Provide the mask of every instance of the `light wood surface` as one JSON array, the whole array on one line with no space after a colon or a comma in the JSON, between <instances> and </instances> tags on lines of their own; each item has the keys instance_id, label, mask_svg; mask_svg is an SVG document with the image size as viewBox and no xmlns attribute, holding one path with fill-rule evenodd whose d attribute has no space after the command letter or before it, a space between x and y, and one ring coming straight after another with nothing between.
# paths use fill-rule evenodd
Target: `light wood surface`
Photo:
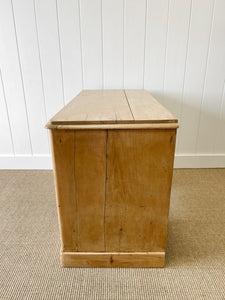
<instances>
[{"instance_id":1,"label":"light wood surface","mask_svg":"<svg viewBox=\"0 0 225 300\"><path fill-rule=\"evenodd\" d=\"M165 262L165 252L135 252L127 253L119 252L121 253L115 252L104 253L100 252L61 252L61 265L65 267L140 267L144 268L148 267L163 267Z\"/></svg>"},{"instance_id":2,"label":"light wood surface","mask_svg":"<svg viewBox=\"0 0 225 300\"><path fill-rule=\"evenodd\" d=\"M176 131L178 124L172 116L145 91L130 90L126 91L119 90L115 91L83 91L78 98L58 114L67 122L63 125L50 123L47 127L51 129L53 160L62 248L61 261L62 266L93 267L162 267L164 263L172 176L176 135ZM123 121L128 122L127 116L132 116L129 124L123 123L105 124L106 116L111 123L115 121L114 117L116 110ZM92 115L88 113L84 124L72 123L78 115L82 121L84 109L92 111ZM145 119L152 123L133 123L137 120L141 122ZM90 123L87 116L96 122L104 122L98 124ZM94 105L100 94L100 106Z\"/></svg>"},{"instance_id":3,"label":"light wood surface","mask_svg":"<svg viewBox=\"0 0 225 300\"><path fill-rule=\"evenodd\" d=\"M114 130L114 129L118 130L123 129L176 129L179 127L178 123L163 123L143 124L91 124L87 125L83 124L77 125L55 125L48 123L45 127L49 129L68 130L101 130L110 129Z\"/></svg>"},{"instance_id":4,"label":"light wood surface","mask_svg":"<svg viewBox=\"0 0 225 300\"><path fill-rule=\"evenodd\" d=\"M144 90L124 90L125 94L129 103L130 108L132 112L135 122L144 121L148 123L173 123L177 122L177 119L163 106L148 92Z\"/></svg>"},{"instance_id":5,"label":"light wood surface","mask_svg":"<svg viewBox=\"0 0 225 300\"><path fill-rule=\"evenodd\" d=\"M160 131L148 130L143 131L139 130L124 130L122 131L109 131L108 136L108 176L106 198L106 251L144 251L142 252L151 251L156 252L161 251L165 251L170 193L174 155L175 140L176 134L175 130Z\"/></svg>"},{"instance_id":6,"label":"light wood surface","mask_svg":"<svg viewBox=\"0 0 225 300\"><path fill-rule=\"evenodd\" d=\"M75 166L74 170L75 178L75 195L77 204L78 224L77 222L78 242L77 251L104 251L104 214L105 192L106 156L107 131L75 131Z\"/></svg>"},{"instance_id":7,"label":"light wood surface","mask_svg":"<svg viewBox=\"0 0 225 300\"><path fill-rule=\"evenodd\" d=\"M75 125L82 124L86 125L95 124L136 124L141 123L145 124L166 123L177 123L177 119L165 108L160 104L145 90L84 90L50 120L50 124L46 125L49 129L51 125Z\"/></svg>"},{"instance_id":8,"label":"light wood surface","mask_svg":"<svg viewBox=\"0 0 225 300\"><path fill-rule=\"evenodd\" d=\"M55 187L57 199L57 206L58 210L59 222L61 241L61 245L62 251L77 251L78 245L77 234L77 230L78 214L76 200L75 177L74 167L75 163L74 146L74 139L75 133L74 131L56 130L51 130L51 140L53 155L53 163L55 182Z\"/></svg>"},{"instance_id":9,"label":"light wood surface","mask_svg":"<svg viewBox=\"0 0 225 300\"><path fill-rule=\"evenodd\" d=\"M126 97L123 90L84 90L67 105L57 114L49 121L53 124L79 124L102 123L104 122L109 123L113 123L123 121L132 121L133 119L131 112L127 103Z\"/></svg>"},{"instance_id":10,"label":"light wood surface","mask_svg":"<svg viewBox=\"0 0 225 300\"><path fill-rule=\"evenodd\" d=\"M104 214L105 192L106 153L106 131L76 131L52 130L51 135L52 139L53 159L58 209L62 246L62 251L93 251L104 251Z\"/></svg>"},{"instance_id":11,"label":"light wood surface","mask_svg":"<svg viewBox=\"0 0 225 300\"><path fill-rule=\"evenodd\" d=\"M53 159L54 163L56 187L62 244L62 251L93 252L158 252L165 251L170 194L173 166L176 129L147 130L132 130L67 130L52 130Z\"/></svg>"}]
</instances>

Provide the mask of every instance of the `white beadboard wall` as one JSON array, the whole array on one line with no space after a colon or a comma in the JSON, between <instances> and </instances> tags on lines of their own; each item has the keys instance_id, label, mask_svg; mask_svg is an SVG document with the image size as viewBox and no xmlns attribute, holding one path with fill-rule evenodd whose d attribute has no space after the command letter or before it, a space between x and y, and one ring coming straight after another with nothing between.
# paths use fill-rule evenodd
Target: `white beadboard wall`
<instances>
[{"instance_id":1,"label":"white beadboard wall","mask_svg":"<svg viewBox=\"0 0 225 300\"><path fill-rule=\"evenodd\" d=\"M143 88L149 91L179 119L180 126L177 141L175 167L181 168L194 167L225 167L225 0L54 0L0 0L0 169L47 169L52 167L48 132L44 127L47 121L70 100L83 89L134 88Z\"/></svg>"}]
</instances>

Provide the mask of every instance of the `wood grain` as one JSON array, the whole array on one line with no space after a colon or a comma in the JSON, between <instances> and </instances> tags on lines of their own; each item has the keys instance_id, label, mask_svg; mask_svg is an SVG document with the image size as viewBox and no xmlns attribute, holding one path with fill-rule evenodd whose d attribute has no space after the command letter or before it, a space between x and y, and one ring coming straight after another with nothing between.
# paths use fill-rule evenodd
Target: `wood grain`
<instances>
[{"instance_id":1,"label":"wood grain","mask_svg":"<svg viewBox=\"0 0 225 300\"><path fill-rule=\"evenodd\" d=\"M53 124L77 124L104 123L104 122L108 123L112 122L113 123L117 122L124 120L131 121L133 118L126 100L123 90L84 90L57 114L49 121Z\"/></svg>"},{"instance_id":2,"label":"wood grain","mask_svg":"<svg viewBox=\"0 0 225 300\"><path fill-rule=\"evenodd\" d=\"M119 253L113 252L109 253L95 252L86 252L81 253L69 252L61 252L61 265L65 267L144 267L163 267L165 262L165 252L155 252L150 253L146 252L140 253L141 252L125 253Z\"/></svg>"},{"instance_id":3,"label":"wood grain","mask_svg":"<svg viewBox=\"0 0 225 300\"><path fill-rule=\"evenodd\" d=\"M91 124L87 125L83 124L75 125L54 125L50 123L46 124L46 128L50 129L67 130L103 130L110 129L114 130L129 129L157 129L165 129L163 130L170 129L176 129L179 127L178 123L164 123L144 124Z\"/></svg>"},{"instance_id":4,"label":"wood grain","mask_svg":"<svg viewBox=\"0 0 225 300\"><path fill-rule=\"evenodd\" d=\"M148 123L155 123L170 122L172 123L177 122L177 119L148 92L144 90L125 90L125 94L127 98L133 115L136 122L145 120Z\"/></svg>"},{"instance_id":5,"label":"wood grain","mask_svg":"<svg viewBox=\"0 0 225 300\"><path fill-rule=\"evenodd\" d=\"M105 192L106 156L106 142L107 136L106 131L94 131L75 131L75 182L76 192L75 190L77 204L78 226L78 251L104 251L104 214Z\"/></svg>"},{"instance_id":6,"label":"wood grain","mask_svg":"<svg viewBox=\"0 0 225 300\"><path fill-rule=\"evenodd\" d=\"M66 123L58 124L49 123L46 127L51 129L52 144L55 180L62 246L61 262L63 266L86 267L160 267L164 265L171 186L176 135L177 120L145 91L132 90L124 91L89 91L83 92L53 119L66 121ZM85 108L87 112L91 109L93 123L88 120L88 112L83 124L76 123L77 117L83 119ZM116 121L112 116L118 111L116 123L105 124L104 120ZM131 117L130 121L126 120L127 112ZM100 105L94 105L98 100Z\"/></svg>"},{"instance_id":7,"label":"wood grain","mask_svg":"<svg viewBox=\"0 0 225 300\"><path fill-rule=\"evenodd\" d=\"M108 124L137 124L141 123L145 124L166 123L177 124L177 119L151 96L147 91L143 90L84 90L50 120L50 125L76 125L81 124L86 125L101 124L99 125ZM46 127L50 127L48 123Z\"/></svg>"},{"instance_id":8,"label":"wood grain","mask_svg":"<svg viewBox=\"0 0 225 300\"><path fill-rule=\"evenodd\" d=\"M120 131L109 131L108 136L108 172L106 214L106 251L144 251L142 252L151 251L156 252L161 251L165 251L171 182L172 176L176 130L160 130L156 131L152 130L122 130Z\"/></svg>"},{"instance_id":9,"label":"wood grain","mask_svg":"<svg viewBox=\"0 0 225 300\"><path fill-rule=\"evenodd\" d=\"M57 199L57 203L59 220L61 241L61 247L62 251L76 251L78 247L77 242L77 209L76 205L75 182L75 176L74 167L75 163L74 156L74 147L75 143L74 136L74 131L56 130L51 130L51 141L53 153L53 162L55 182L55 187Z\"/></svg>"}]
</instances>

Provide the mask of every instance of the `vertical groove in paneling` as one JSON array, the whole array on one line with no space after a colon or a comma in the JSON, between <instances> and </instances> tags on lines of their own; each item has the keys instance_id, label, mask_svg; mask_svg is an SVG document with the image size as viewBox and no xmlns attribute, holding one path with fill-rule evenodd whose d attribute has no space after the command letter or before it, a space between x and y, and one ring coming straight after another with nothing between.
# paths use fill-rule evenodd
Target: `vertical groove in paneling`
<instances>
[{"instance_id":1,"label":"vertical groove in paneling","mask_svg":"<svg viewBox=\"0 0 225 300\"><path fill-rule=\"evenodd\" d=\"M59 48L59 53L60 65L61 71L62 87L63 101L65 107L65 98L64 83L63 74L62 57L62 51L60 38L59 23L59 19L58 4L58 0L55 0L56 9L57 23L58 38Z\"/></svg>"},{"instance_id":2,"label":"vertical groove in paneling","mask_svg":"<svg viewBox=\"0 0 225 300\"><path fill-rule=\"evenodd\" d=\"M197 142L197 153L213 153L213 145L215 142L215 132L221 130L218 124L218 120L220 105L220 101L224 83L225 73L225 44L223 38L221 41L221 37L225 37L225 24L224 20L225 10L225 4L224 0L217 0L215 3L214 15L212 23L211 37L210 42L208 58L207 69L205 80L205 84L204 93L202 101L201 112L199 119L199 130ZM207 135L205 133L207 129Z\"/></svg>"},{"instance_id":3,"label":"vertical groove in paneling","mask_svg":"<svg viewBox=\"0 0 225 300\"><path fill-rule=\"evenodd\" d=\"M179 0L172 0L170 6L170 19L168 31L167 44L167 55L165 64L164 87L163 96L164 94L164 104L179 120L180 125L181 121L180 117L182 108L184 88L185 77L186 73L188 49L189 45L189 36L191 19L192 5L192 0L183 3ZM178 131L177 146L178 151L179 136L182 132L182 126L180 126L180 130ZM182 15L182 18L179 17Z\"/></svg>"},{"instance_id":4,"label":"vertical groove in paneling","mask_svg":"<svg viewBox=\"0 0 225 300\"><path fill-rule=\"evenodd\" d=\"M145 89L149 90L159 101L163 101L163 81L165 62L165 53L167 29L168 12L169 2L164 0L152 1L148 0L147 22L146 33L145 68L145 72L144 85Z\"/></svg>"},{"instance_id":5,"label":"vertical groove in paneling","mask_svg":"<svg viewBox=\"0 0 225 300\"><path fill-rule=\"evenodd\" d=\"M167 57L168 41L168 32L169 28L170 14L171 0L168 1L167 17L167 21L166 40L165 46L164 63L163 77L162 90L162 96L163 96L162 98L164 102L165 90L165 81L166 69Z\"/></svg>"},{"instance_id":6,"label":"vertical groove in paneling","mask_svg":"<svg viewBox=\"0 0 225 300\"><path fill-rule=\"evenodd\" d=\"M124 41L123 30L123 7L124 3L120 0L106 0L102 2L102 13L103 35L103 57L102 63L103 67L104 87L106 89L110 89L114 88L119 89L123 88L123 45Z\"/></svg>"},{"instance_id":7,"label":"vertical groove in paneling","mask_svg":"<svg viewBox=\"0 0 225 300\"><path fill-rule=\"evenodd\" d=\"M9 115L7 103L5 93L4 85L2 77L1 67L0 69L0 86L2 87L1 91L2 89L2 96L5 107L6 114L7 118L7 120L9 131L10 138L9 138L11 142L12 151L15 156L15 150L13 140L11 125ZM5 134L5 131L3 127L3 124L1 124L1 129L3 129ZM4 139L3 141L4 145L6 142ZM3 114L3 109L2 112Z\"/></svg>"},{"instance_id":8,"label":"vertical groove in paneling","mask_svg":"<svg viewBox=\"0 0 225 300\"><path fill-rule=\"evenodd\" d=\"M22 87L24 102L25 109L26 115L27 127L28 131L29 139L31 154L32 155L33 153L31 137L29 123L28 113L27 109L27 105L26 101L24 85L21 64L20 54L18 44L17 33L15 19L13 3L13 1L11 0L11 4L13 20L14 27L15 33L16 45L17 49L18 59L19 66L21 78Z\"/></svg>"},{"instance_id":9,"label":"vertical groove in paneling","mask_svg":"<svg viewBox=\"0 0 225 300\"><path fill-rule=\"evenodd\" d=\"M215 4L216 0L214 0L213 4L213 8L212 12L211 21L210 31L208 43L207 52L206 64L205 69L204 80L202 89L202 93L201 98L200 107L198 119L197 131L195 145L195 153L197 153L197 148L199 135L199 131L201 116L203 101L205 95L206 79L207 74L208 70L209 54L211 41L213 25L214 18L215 12Z\"/></svg>"},{"instance_id":10,"label":"vertical groove in paneling","mask_svg":"<svg viewBox=\"0 0 225 300\"><path fill-rule=\"evenodd\" d=\"M146 0L139 1L138 7L135 0L131 0L126 2L125 9L125 53L124 57L125 79L125 88L143 88L143 67L144 59L143 61L144 47L144 43L145 33L144 35L145 23Z\"/></svg>"},{"instance_id":11,"label":"vertical groove in paneling","mask_svg":"<svg viewBox=\"0 0 225 300\"><path fill-rule=\"evenodd\" d=\"M39 62L41 78L42 96L43 96L44 110L46 124L48 120L47 119L46 101L45 93L44 89L43 76L43 71L41 58L40 51L40 47L38 31L37 26L37 20L36 11L35 0L33 0L34 17L35 21L35 33L37 41L37 46ZM49 132L47 132L48 140L48 152L50 152L50 139Z\"/></svg>"},{"instance_id":12,"label":"vertical groove in paneling","mask_svg":"<svg viewBox=\"0 0 225 300\"><path fill-rule=\"evenodd\" d=\"M102 89L102 49L101 26L101 0L93 0L91 1L85 0L80 1L81 20L82 42L83 55L84 73L84 89Z\"/></svg>"},{"instance_id":13,"label":"vertical groove in paneling","mask_svg":"<svg viewBox=\"0 0 225 300\"><path fill-rule=\"evenodd\" d=\"M1 69L0 79L3 89L3 126L7 132L3 138L8 146L3 148L11 155L25 154L32 155L46 154L50 147L42 124L71 99L82 89L115 88L144 88L148 90L179 118L180 128L178 132L177 154L225 154L225 143L220 136L224 136L221 128L225 125L224 82L225 73L222 69L225 59L224 47L225 39L222 15L225 8L223 0L188 0L184 2L177 0L81 0L34 0L30 2L11 0L0 3L1 19L0 37L3 44L0 49ZM23 27L30 23L29 29ZM27 56L33 53L33 59ZM23 16L27 21L23 23Z\"/></svg>"},{"instance_id":14,"label":"vertical groove in paneling","mask_svg":"<svg viewBox=\"0 0 225 300\"><path fill-rule=\"evenodd\" d=\"M81 60L81 68L82 84L82 89L84 89L84 72L83 59L83 55L82 40L81 24L81 19L80 4L80 0L76 0L78 1L78 12L79 28L79 34L80 44Z\"/></svg>"},{"instance_id":15,"label":"vertical groove in paneling","mask_svg":"<svg viewBox=\"0 0 225 300\"><path fill-rule=\"evenodd\" d=\"M104 54L103 39L103 2L102 4L103 0L101 0L101 9L100 7L101 13L101 46L102 50L101 48L102 58L102 87L104 90L104 64L103 66L104 62Z\"/></svg>"},{"instance_id":16,"label":"vertical groove in paneling","mask_svg":"<svg viewBox=\"0 0 225 300\"><path fill-rule=\"evenodd\" d=\"M55 0L40 0L35 2L35 6L37 18L37 25L39 40L41 60L42 61L43 79L46 102L46 108L48 120L50 118L58 111L64 106L63 97L62 82L60 60L60 53L58 37L57 22L57 14L56 9Z\"/></svg>"},{"instance_id":17,"label":"vertical groove in paneling","mask_svg":"<svg viewBox=\"0 0 225 300\"><path fill-rule=\"evenodd\" d=\"M192 14L192 6L193 0L191 0L190 11L189 19L188 30L188 35L186 47L185 63L183 79L182 94L182 102L180 114L179 116L181 117L182 113L183 103L184 90L185 82L187 67L187 60L189 47L190 31L191 22Z\"/></svg>"},{"instance_id":18,"label":"vertical groove in paneling","mask_svg":"<svg viewBox=\"0 0 225 300\"><path fill-rule=\"evenodd\" d=\"M126 0L123 0L123 90L125 87L125 6Z\"/></svg>"},{"instance_id":19,"label":"vertical groove in paneling","mask_svg":"<svg viewBox=\"0 0 225 300\"><path fill-rule=\"evenodd\" d=\"M143 61L143 88L144 90L144 85L145 79L144 81L145 75L145 63L146 47L146 42L147 26L147 20L148 4L148 0L146 0L145 13L145 22L144 37L144 46Z\"/></svg>"},{"instance_id":20,"label":"vertical groove in paneling","mask_svg":"<svg viewBox=\"0 0 225 300\"><path fill-rule=\"evenodd\" d=\"M44 89L43 78L43 71L41 58L40 51L39 37L38 33L37 24L37 18L36 13L35 0L33 0L34 13L35 19L35 32L37 39L38 53L40 65L41 80L42 86L43 99L44 103L45 113L46 122L47 124L47 119L46 102Z\"/></svg>"},{"instance_id":21,"label":"vertical groove in paneling","mask_svg":"<svg viewBox=\"0 0 225 300\"><path fill-rule=\"evenodd\" d=\"M195 147L197 130L201 101L207 58L207 49L209 41L212 13L213 15L213 0L200 0L198 1L193 1L191 20L189 35L188 49L186 67L184 88L182 104L182 113L179 140L179 152L182 154L188 154L186 153L195 154ZM202 22L199 22L200 18Z\"/></svg>"},{"instance_id":22,"label":"vertical groove in paneling","mask_svg":"<svg viewBox=\"0 0 225 300\"><path fill-rule=\"evenodd\" d=\"M20 0L20 3L13 1L13 6L16 29L18 48L20 59L21 71L23 79L22 83L23 85L29 123L29 128L31 139L33 155L38 154L47 153L48 151L47 131L44 131L43 128L46 123L45 107L43 95L42 79L41 77L40 62L38 50L38 46L36 32L35 18L33 1Z\"/></svg>"},{"instance_id":23,"label":"vertical groove in paneling","mask_svg":"<svg viewBox=\"0 0 225 300\"><path fill-rule=\"evenodd\" d=\"M21 75L19 67L18 59L18 55L15 36L15 29L13 21L11 1L0 1L0 53L1 69L4 86L4 90L7 104L13 139L15 154L23 154L30 155L31 152L27 121L26 116L26 112L23 93L21 79Z\"/></svg>"},{"instance_id":24,"label":"vertical groove in paneling","mask_svg":"<svg viewBox=\"0 0 225 300\"><path fill-rule=\"evenodd\" d=\"M218 115L219 118L223 117L222 116L223 110L222 110L225 103L224 104L225 96L225 78L224 80L223 89L222 90L220 102L220 107Z\"/></svg>"},{"instance_id":25,"label":"vertical groove in paneling","mask_svg":"<svg viewBox=\"0 0 225 300\"><path fill-rule=\"evenodd\" d=\"M190 33L190 29L192 14L192 6L193 0L191 0L190 9L189 21L188 28L188 35L186 47L185 64L184 69L183 80L182 91L181 102L179 114L177 117L180 119L180 124L182 124L182 120L183 106L184 92L185 82L187 67L187 61L189 46ZM180 141L179 136L179 131L178 131L177 148L177 153L179 153L179 145Z\"/></svg>"},{"instance_id":26,"label":"vertical groove in paneling","mask_svg":"<svg viewBox=\"0 0 225 300\"><path fill-rule=\"evenodd\" d=\"M83 83L82 80L82 64L81 41L81 37L79 17L79 5L78 0L68 0L66 6L64 0L57 0L58 18L58 35L60 39L61 66L61 70L63 81L63 89L65 101L66 105L72 99L81 91Z\"/></svg>"},{"instance_id":27,"label":"vertical groove in paneling","mask_svg":"<svg viewBox=\"0 0 225 300\"><path fill-rule=\"evenodd\" d=\"M224 81L223 88L222 90L220 102L218 117L217 128L218 129L215 135L215 138L213 146L213 153L224 153L225 151L225 129L224 131L225 125L225 79Z\"/></svg>"}]
</instances>

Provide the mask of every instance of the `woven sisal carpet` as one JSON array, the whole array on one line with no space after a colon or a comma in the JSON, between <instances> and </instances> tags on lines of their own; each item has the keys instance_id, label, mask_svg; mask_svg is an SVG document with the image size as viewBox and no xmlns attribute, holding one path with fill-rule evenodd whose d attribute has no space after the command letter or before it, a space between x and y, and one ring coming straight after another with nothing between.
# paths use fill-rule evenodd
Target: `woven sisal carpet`
<instances>
[{"instance_id":1,"label":"woven sisal carpet","mask_svg":"<svg viewBox=\"0 0 225 300\"><path fill-rule=\"evenodd\" d=\"M60 246L52 171L0 171L0 300L13 299L225 299L225 169L200 170L175 170L173 181L167 245L166 265L164 269L69 269L61 268L59 264L59 256Z\"/></svg>"}]
</instances>

